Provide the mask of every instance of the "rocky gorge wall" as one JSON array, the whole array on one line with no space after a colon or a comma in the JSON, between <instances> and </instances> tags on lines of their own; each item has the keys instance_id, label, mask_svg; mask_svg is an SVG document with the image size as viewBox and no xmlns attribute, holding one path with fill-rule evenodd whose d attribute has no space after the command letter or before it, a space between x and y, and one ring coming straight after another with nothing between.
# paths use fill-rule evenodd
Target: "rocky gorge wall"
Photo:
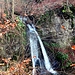
<instances>
[{"instance_id":1,"label":"rocky gorge wall","mask_svg":"<svg viewBox=\"0 0 75 75\"><path fill-rule=\"evenodd\" d=\"M51 42L51 41L55 43L57 43L62 47L71 46L72 39L75 35L75 18L73 18L74 27L72 28L71 26L72 22L71 18L66 19L64 18L60 18L62 17L58 16L58 13L55 13L51 16L51 22L47 21L50 20L50 18L49 17L45 18L47 17L44 18L42 17L44 20L42 24L41 22L41 26L40 30L42 31L42 35L45 41L46 40L47 40ZM47 15L50 16L48 14L45 14L45 16ZM48 20L48 18L49 18L49 19ZM44 21L45 21L45 22L44 23ZM39 26L40 26L40 25L39 24ZM41 35L41 34L40 33L40 35Z\"/></svg>"}]
</instances>

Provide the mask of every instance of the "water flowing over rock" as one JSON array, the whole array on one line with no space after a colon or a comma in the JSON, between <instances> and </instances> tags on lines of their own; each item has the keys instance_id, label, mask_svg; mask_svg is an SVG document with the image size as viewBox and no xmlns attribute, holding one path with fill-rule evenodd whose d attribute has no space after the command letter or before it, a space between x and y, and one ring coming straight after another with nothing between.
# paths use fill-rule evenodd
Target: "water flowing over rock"
<instances>
[{"instance_id":1,"label":"water flowing over rock","mask_svg":"<svg viewBox=\"0 0 75 75\"><path fill-rule=\"evenodd\" d=\"M38 75L37 72L38 69L39 73L39 74L44 75L46 72L46 70L54 75L57 75L57 72L53 70L53 69L50 62L49 63L49 58L48 57L45 49L40 37L39 36L33 24L26 24L28 28L27 34L28 32L29 36L28 34L29 38L28 37L30 44L31 54L33 66L33 75ZM27 19L23 18L23 21L27 21ZM40 70L39 71L39 69L40 69ZM47 75L47 74L46 73L46 75Z\"/></svg>"}]
</instances>

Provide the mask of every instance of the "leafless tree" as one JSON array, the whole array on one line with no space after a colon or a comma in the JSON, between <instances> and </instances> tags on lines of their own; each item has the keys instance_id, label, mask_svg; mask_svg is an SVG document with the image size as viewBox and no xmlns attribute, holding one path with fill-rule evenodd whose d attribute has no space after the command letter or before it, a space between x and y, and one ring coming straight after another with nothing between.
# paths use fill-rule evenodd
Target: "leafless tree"
<instances>
[{"instance_id":1,"label":"leafless tree","mask_svg":"<svg viewBox=\"0 0 75 75\"><path fill-rule=\"evenodd\" d=\"M14 0L12 0L12 20L14 23Z\"/></svg>"}]
</instances>

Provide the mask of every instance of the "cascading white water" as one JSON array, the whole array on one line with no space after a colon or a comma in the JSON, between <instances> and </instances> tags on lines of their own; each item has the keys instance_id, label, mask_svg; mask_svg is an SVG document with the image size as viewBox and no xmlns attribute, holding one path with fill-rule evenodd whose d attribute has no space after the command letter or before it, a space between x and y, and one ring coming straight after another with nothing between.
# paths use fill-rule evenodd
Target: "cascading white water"
<instances>
[{"instance_id":1,"label":"cascading white water","mask_svg":"<svg viewBox=\"0 0 75 75\"><path fill-rule=\"evenodd\" d=\"M49 59L47 55L46 51L42 42L33 24L32 25L28 24L27 25L28 29L29 27L29 39L31 51L31 54L33 66L34 70L33 68L33 75L35 75L35 67L37 60L41 61L39 57L39 53L38 52L39 49L38 44L38 40L42 51L43 56L46 69L51 73L55 75L57 75L57 72L52 69L51 64L49 61ZM27 20L26 16L25 18L24 16L23 20L21 16L21 21L22 19L24 24ZM40 61L40 66L41 68L41 64L42 64ZM34 58L32 57L37 56Z\"/></svg>"},{"instance_id":2,"label":"cascading white water","mask_svg":"<svg viewBox=\"0 0 75 75\"><path fill-rule=\"evenodd\" d=\"M37 41L38 41L36 34L35 36L34 28L33 28L28 24L26 25L29 27L29 31L30 35L29 34L30 37L29 38L31 51L32 62L33 64L33 75L35 75L35 63L38 58L38 45ZM35 55L35 59L34 57Z\"/></svg>"},{"instance_id":3,"label":"cascading white water","mask_svg":"<svg viewBox=\"0 0 75 75\"><path fill-rule=\"evenodd\" d=\"M36 30L35 31L36 33L39 40L39 41L43 55L45 63L45 66L48 71L54 74L58 73L52 69L51 64L49 61L46 51L42 42Z\"/></svg>"},{"instance_id":4,"label":"cascading white water","mask_svg":"<svg viewBox=\"0 0 75 75\"><path fill-rule=\"evenodd\" d=\"M37 36L38 40L39 40L39 43L41 47L42 53L44 58L45 66L48 71L51 72L52 74L57 74L57 72L52 69L51 64L49 61L47 54L43 44L37 32L35 29L35 27L32 25L32 27L28 24L27 26L29 27L29 29L31 32L34 32L35 36ZM31 51L32 51L32 47L34 46L32 45L33 40L30 38L30 44L31 44ZM38 55L38 52L36 53ZM35 63L35 61L32 62ZM33 64L33 67L35 64ZM33 55L33 53L31 53ZM32 27L34 27L32 28ZM30 36L30 37L32 37ZM33 58L32 59L33 60ZM33 36L34 37L34 36ZM35 39L34 39L35 40ZM35 44L34 44L35 45ZM36 46L37 47L37 46ZM38 57L37 57L38 58Z\"/></svg>"}]
</instances>

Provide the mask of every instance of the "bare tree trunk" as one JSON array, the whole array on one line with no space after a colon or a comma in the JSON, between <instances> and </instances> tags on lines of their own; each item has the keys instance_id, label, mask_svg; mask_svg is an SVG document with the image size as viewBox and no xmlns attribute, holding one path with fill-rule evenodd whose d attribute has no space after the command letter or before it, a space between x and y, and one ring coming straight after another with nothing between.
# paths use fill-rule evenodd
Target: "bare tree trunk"
<instances>
[{"instance_id":1,"label":"bare tree trunk","mask_svg":"<svg viewBox=\"0 0 75 75\"><path fill-rule=\"evenodd\" d=\"M12 16L12 1L10 0L9 7L9 17L11 20Z\"/></svg>"},{"instance_id":2,"label":"bare tree trunk","mask_svg":"<svg viewBox=\"0 0 75 75\"><path fill-rule=\"evenodd\" d=\"M10 0L7 0L7 12L8 14L7 14L9 18L9 1Z\"/></svg>"},{"instance_id":3,"label":"bare tree trunk","mask_svg":"<svg viewBox=\"0 0 75 75\"><path fill-rule=\"evenodd\" d=\"M5 13L7 10L7 2L8 1L4 0L4 1L5 6L4 4L5 9Z\"/></svg>"},{"instance_id":4,"label":"bare tree trunk","mask_svg":"<svg viewBox=\"0 0 75 75\"><path fill-rule=\"evenodd\" d=\"M9 18L9 0L4 0L4 13L6 13Z\"/></svg>"},{"instance_id":5,"label":"bare tree trunk","mask_svg":"<svg viewBox=\"0 0 75 75\"><path fill-rule=\"evenodd\" d=\"M1 7L1 11L0 18L2 18L2 3L0 6Z\"/></svg>"},{"instance_id":6,"label":"bare tree trunk","mask_svg":"<svg viewBox=\"0 0 75 75\"><path fill-rule=\"evenodd\" d=\"M12 20L14 23L14 0L12 0Z\"/></svg>"},{"instance_id":7,"label":"bare tree trunk","mask_svg":"<svg viewBox=\"0 0 75 75\"><path fill-rule=\"evenodd\" d=\"M3 9L6 7L2 4L1 5L1 18L3 23L2 13L3 15L4 11Z\"/></svg>"},{"instance_id":8,"label":"bare tree trunk","mask_svg":"<svg viewBox=\"0 0 75 75\"><path fill-rule=\"evenodd\" d=\"M67 1L67 7L68 5L68 0Z\"/></svg>"}]
</instances>

